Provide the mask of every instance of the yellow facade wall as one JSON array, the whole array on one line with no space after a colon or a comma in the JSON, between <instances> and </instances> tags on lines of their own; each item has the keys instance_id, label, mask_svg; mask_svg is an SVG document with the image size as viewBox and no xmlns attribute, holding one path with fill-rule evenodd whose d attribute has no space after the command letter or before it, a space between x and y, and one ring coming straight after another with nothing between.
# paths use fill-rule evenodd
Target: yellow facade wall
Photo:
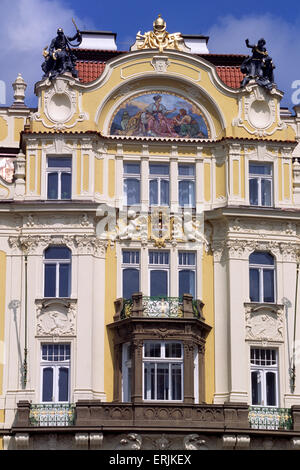
<instances>
[{"instance_id":1,"label":"yellow facade wall","mask_svg":"<svg viewBox=\"0 0 300 470\"><path fill-rule=\"evenodd\" d=\"M282 160L281 156L279 156L278 161L278 196L280 201L282 201L283 197L283 187L282 180L283 182L282 173Z\"/></svg>"},{"instance_id":2,"label":"yellow facade wall","mask_svg":"<svg viewBox=\"0 0 300 470\"><path fill-rule=\"evenodd\" d=\"M80 149L77 149L77 195L80 195L81 193L81 153Z\"/></svg>"},{"instance_id":3,"label":"yellow facade wall","mask_svg":"<svg viewBox=\"0 0 300 470\"><path fill-rule=\"evenodd\" d=\"M212 327L212 329L207 338L205 352L205 399L206 403L213 403L213 399L215 390L215 377L214 372L215 366L214 343L214 275L213 256L212 252L206 253L204 249L203 257L202 274L202 288L203 296L202 300L204 303L203 313L207 324Z\"/></svg>"},{"instance_id":4,"label":"yellow facade wall","mask_svg":"<svg viewBox=\"0 0 300 470\"><path fill-rule=\"evenodd\" d=\"M115 196L115 160L111 159L109 159L108 164L108 195L111 199L112 198Z\"/></svg>"},{"instance_id":5,"label":"yellow facade wall","mask_svg":"<svg viewBox=\"0 0 300 470\"><path fill-rule=\"evenodd\" d=\"M239 195L240 190L240 186L239 169L239 161L237 160L233 160L233 194L235 195Z\"/></svg>"},{"instance_id":6,"label":"yellow facade wall","mask_svg":"<svg viewBox=\"0 0 300 470\"><path fill-rule=\"evenodd\" d=\"M226 170L225 163L221 164L223 165L216 165L216 198L225 197L226 195Z\"/></svg>"},{"instance_id":7,"label":"yellow facade wall","mask_svg":"<svg viewBox=\"0 0 300 470\"><path fill-rule=\"evenodd\" d=\"M36 156L34 155L30 155L29 160L29 190L32 192L36 191L35 190L36 172Z\"/></svg>"},{"instance_id":8,"label":"yellow facade wall","mask_svg":"<svg viewBox=\"0 0 300 470\"><path fill-rule=\"evenodd\" d=\"M204 163L204 197L206 202L209 202L211 199L211 167L210 163Z\"/></svg>"},{"instance_id":9,"label":"yellow facade wall","mask_svg":"<svg viewBox=\"0 0 300 470\"><path fill-rule=\"evenodd\" d=\"M95 192L100 193L98 194L103 194L103 159L95 159Z\"/></svg>"},{"instance_id":10,"label":"yellow facade wall","mask_svg":"<svg viewBox=\"0 0 300 470\"><path fill-rule=\"evenodd\" d=\"M240 160L241 169L240 174L241 193L241 198L244 199L245 199L245 159L244 155L241 155Z\"/></svg>"},{"instance_id":11,"label":"yellow facade wall","mask_svg":"<svg viewBox=\"0 0 300 470\"><path fill-rule=\"evenodd\" d=\"M14 141L19 142L20 138L20 134L21 132L24 128L24 118L20 118L16 117L14 119Z\"/></svg>"},{"instance_id":12,"label":"yellow facade wall","mask_svg":"<svg viewBox=\"0 0 300 470\"><path fill-rule=\"evenodd\" d=\"M84 154L83 157L83 191L88 191L89 189L89 156L88 154Z\"/></svg>"},{"instance_id":13,"label":"yellow facade wall","mask_svg":"<svg viewBox=\"0 0 300 470\"><path fill-rule=\"evenodd\" d=\"M6 120L2 117L0 117L0 141L5 140L7 138L8 134L8 126Z\"/></svg>"},{"instance_id":14,"label":"yellow facade wall","mask_svg":"<svg viewBox=\"0 0 300 470\"><path fill-rule=\"evenodd\" d=\"M290 197L290 166L288 163L284 163L283 167L284 183L284 199L289 199Z\"/></svg>"},{"instance_id":15,"label":"yellow facade wall","mask_svg":"<svg viewBox=\"0 0 300 470\"><path fill-rule=\"evenodd\" d=\"M115 313L114 306L114 301L116 300L117 288L116 284L117 274L117 268L116 247L109 245L107 248L105 263L105 326L113 322L113 317ZM113 336L112 332L107 329L106 330L104 349L105 355L105 373L104 384L107 401L113 401L113 384L114 370L113 365L114 353Z\"/></svg>"}]
</instances>

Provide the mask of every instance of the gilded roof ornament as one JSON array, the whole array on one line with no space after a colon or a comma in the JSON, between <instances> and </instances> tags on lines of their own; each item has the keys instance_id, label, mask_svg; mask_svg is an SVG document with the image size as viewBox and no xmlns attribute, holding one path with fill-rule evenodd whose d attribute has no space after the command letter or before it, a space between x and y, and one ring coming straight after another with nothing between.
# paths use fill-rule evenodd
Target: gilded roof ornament
<instances>
[{"instance_id":1,"label":"gilded roof ornament","mask_svg":"<svg viewBox=\"0 0 300 470\"><path fill-rule=\"evenodd\" d=\"M166 31L166 23L159 14L157 18L153 23L153 31L148 31L143 34L139 31L136 36L136 40L135 44L131 48L131 50L152 49L159 49L159 52L162 53L164 49L174 49L179 51L188 52L191 50L185 45L184 40L181 35L182 34L177 32L171 34Z\"/></svg>"}]
</instances>

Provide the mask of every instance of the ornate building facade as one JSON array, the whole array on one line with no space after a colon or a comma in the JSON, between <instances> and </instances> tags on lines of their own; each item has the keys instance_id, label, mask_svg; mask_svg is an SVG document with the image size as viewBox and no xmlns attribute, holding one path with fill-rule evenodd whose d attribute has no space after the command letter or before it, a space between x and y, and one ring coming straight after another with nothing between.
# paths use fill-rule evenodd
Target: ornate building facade
<instances>
[{"instance_id":1,"label":"ornate building facade","mask_svg":"<svg viewBox=\"0 0 300 470\"><path fill-rule=\"evenodd\" d=\"M209 54L207 47L208 38L166 33L166 24L159 16L149 33L140 34L129 52L116 51L113 33L82 32L82 43L75 49L77 77L68 72L36 82L37 109L29 109L24 103L26 84L20 75L14 84L15 103L0 110L0 161L13 162L14 176L2 172L0 178L0 442L2 449L297 449L300 445L300 377L298 351L300 337L299 302L297 294L300 233L299 109L293 115L279 105L283 95L271 81L267 87L251 78L241 88L243 56Z\"/></svg>"}]
</instances>

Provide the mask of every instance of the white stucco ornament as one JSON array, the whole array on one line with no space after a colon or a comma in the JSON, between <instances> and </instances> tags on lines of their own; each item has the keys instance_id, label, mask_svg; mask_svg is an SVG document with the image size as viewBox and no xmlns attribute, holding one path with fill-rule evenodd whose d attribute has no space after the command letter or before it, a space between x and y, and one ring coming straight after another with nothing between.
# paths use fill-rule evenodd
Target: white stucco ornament
<instances>
[{"instance_id":1,"label":"white stucco ornament","mask_svg":"<svg viewBox=\"0 0 300 470\"><path fill-rule=\"evenodd\" d=\"M246 304L246 340L264 341L283 341L283 313L282 306L277 306L273 308L265 305L257 306L249 304Z\"/></svg>"}]
</instances>

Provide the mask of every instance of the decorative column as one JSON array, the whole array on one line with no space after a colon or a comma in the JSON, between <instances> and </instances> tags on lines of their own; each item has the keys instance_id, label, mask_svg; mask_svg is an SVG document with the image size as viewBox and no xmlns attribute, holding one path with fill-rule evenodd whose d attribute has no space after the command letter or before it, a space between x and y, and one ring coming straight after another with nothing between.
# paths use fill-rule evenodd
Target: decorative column
<instances>
[{"instance_id":1,"label":"decorative column","mask_svg":"<svg viewBox=\"0 0 300 470\"><path fill-rule=\"evenodd\" d=\"M143 145L143 153L141 159L141 209L142 213L148 213L149 207L149 156L148 145Z\"/></svg>"},{"instance_id":2,"label":"decorative column","mask_svg":"<svg viewBox=\"0 0 300 470\"><path fill-rule=\"evenodd\" d=\"M132 403L141 403L143 400L142 379L142 359L143 341L134 339L132 343L133 350L132 355L132 393L131 395Z\"/></svg>"},{"instance_id":3,"label":"decorative column","mask_svg":"<svg viewBox=\"0 0 300 470\"><path fill-rule=\"evenodd\" d=\"M190 404L194 403L194 344L191 340L187 340L183 342L184 352L184 403Z\"/></svg>"},{"instance_id":4,"label":"decorative column","mask_svg":"<svg viewBox=\"0 0 300 470\"><path fill-rule=\"evenodd\" d=\"M178 207L179 203L178 198L178 165L177 160L178 162L177 151L177 146L175 151L173 148L171 159L170 157L170 209L171 213L177 213L178 211Z\"/></svg>"}]
</instances>

